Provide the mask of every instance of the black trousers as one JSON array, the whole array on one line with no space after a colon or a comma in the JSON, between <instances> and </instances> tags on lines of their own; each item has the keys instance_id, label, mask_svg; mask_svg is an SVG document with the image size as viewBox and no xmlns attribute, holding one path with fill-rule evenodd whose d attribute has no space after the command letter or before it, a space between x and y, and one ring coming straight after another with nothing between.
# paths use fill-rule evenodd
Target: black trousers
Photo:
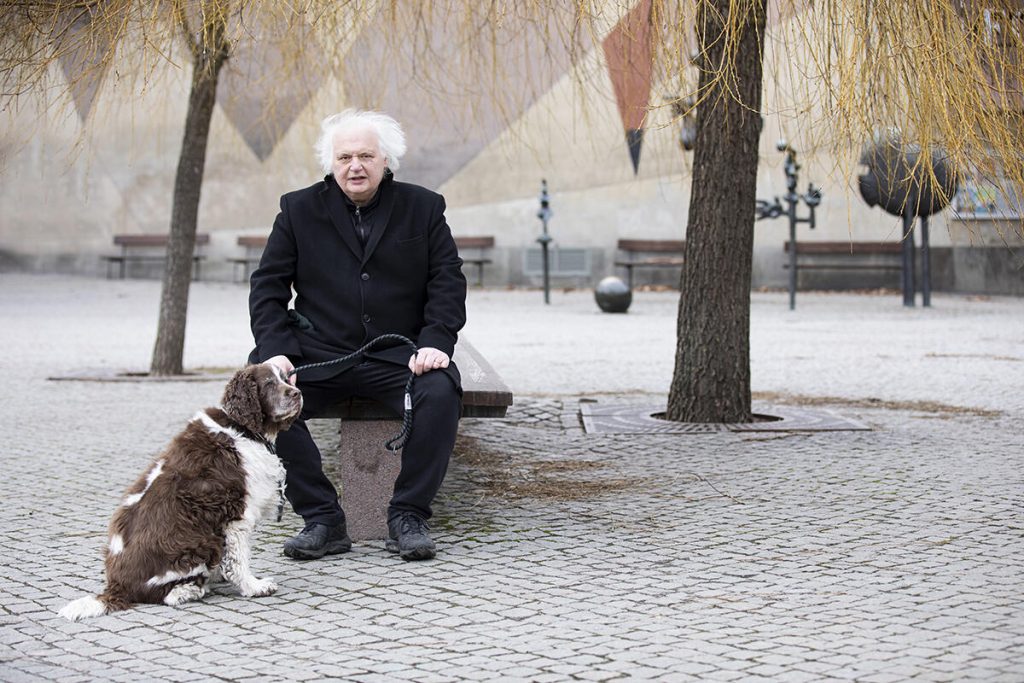
<instances>
[{"instance_id":1,"label":"black trousers","mask_svg":"<svg viewBox=\"0 0 1024 683\"><path fill-rule=\"evenodd\" d=\"M340 524L345 518L334 486L323 471L321 455L304 421L315 417L333 403L351 397L361 397L376 400L401 415L404 409L405 386L409 376L409 368L383 361L367 360L333 377L304 383L301 371L296 384L303 394L304 406L301 415L288 430L279 434L276 443L277 451L286 470L286 495L296 513L307 523ZM389 520L409 510L428 520L432 513L431 504L444 479L455 440L461 409L461 398L453 380L441 371L432 371L416 377L413 387L413 420L411 433L402 451L400 471L388 509Z\"/></svg>"}]
</instances>

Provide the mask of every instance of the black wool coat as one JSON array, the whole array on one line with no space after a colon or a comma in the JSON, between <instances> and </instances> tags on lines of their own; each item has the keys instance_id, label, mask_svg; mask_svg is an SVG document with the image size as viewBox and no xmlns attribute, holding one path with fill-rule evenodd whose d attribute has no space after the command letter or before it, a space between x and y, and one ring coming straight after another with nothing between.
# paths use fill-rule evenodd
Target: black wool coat
<instances>
[{"instance_id":1,"label":"black wool coat","mask_svg":"<svg viewBox=\"0 0 1024 683\"><path fill-rule=\"evenodd\" d=\"M305 189L285 194L258 267L251 276L249 303L251 327L256 344L249 362L260 362L277 355L287 356L296 366L330 360L351 353L381 334L396 333L409 338L420 347L435 347L451 356L466 318L466 283L460 258L444 214L445 202L441 195L415 185L395 181L388 172L380 185L373 230L364 248L359 242L343 195L332 175ZM368 351L368 356L406 366L412 350L405 345ZM337 365L299 372L299 380L314 380L331 376L346 369ZM459 372L453 363L445 372L461 387ZM288 311L294 291L293 312Z\"/></svg>"}]
</instances>

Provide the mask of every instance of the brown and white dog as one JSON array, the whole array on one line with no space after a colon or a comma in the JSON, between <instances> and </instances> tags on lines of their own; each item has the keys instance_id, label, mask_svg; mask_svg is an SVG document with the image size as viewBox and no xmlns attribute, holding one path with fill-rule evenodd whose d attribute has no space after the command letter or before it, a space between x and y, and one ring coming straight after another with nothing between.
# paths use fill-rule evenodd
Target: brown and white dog
<instances>
[{"instance_id":1,"label":"brown and white dog","mask_svg":"<svg viewBox=\"0 0 1024 683\"><path fill-rule=\"evenodd\" d=\"M225 388L221 407L200 411L127 492L110 523L108 543L105 549L106 587L101 595L78 598L59 611L62 616L74 621L129 608L134 602L176 605L205 596L208 582L222 577L247 597L271 595L277 588L273 580L255 578L250 569L250 540L257 522L282 499L284 470L272 446L277 433L288 428L302 409L302 394L288 383L283 372L271 364L250 365L234 375Z\"/></svg>"}]
</instances>

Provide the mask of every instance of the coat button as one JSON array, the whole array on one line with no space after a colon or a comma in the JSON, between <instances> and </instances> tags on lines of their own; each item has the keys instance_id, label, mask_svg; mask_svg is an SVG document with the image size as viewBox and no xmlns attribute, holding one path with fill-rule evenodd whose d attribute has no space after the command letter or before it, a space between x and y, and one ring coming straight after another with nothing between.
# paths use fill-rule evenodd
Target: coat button
<instances>
[{"instance_id":1,"label":"coat button","mask_svg":"<svg viewBox=\"0 0 1024 683\"><path fill-rule=\"evenodd\" d=\"M371 316L368 314L364 314L362 318L363 322L368 324L371 320Z\"/></svg>"},{"instance_id":2,"label":"coat button","mask_svg":"<svg viewBox=\"0 0 1024 683\"><path fill-rule=\"evenodd\" d=\"M364 272L364 273L361 274L361 279L364 281L366 281L370 279L370 275L369 274Z\"/></svg>"}]
</instances>

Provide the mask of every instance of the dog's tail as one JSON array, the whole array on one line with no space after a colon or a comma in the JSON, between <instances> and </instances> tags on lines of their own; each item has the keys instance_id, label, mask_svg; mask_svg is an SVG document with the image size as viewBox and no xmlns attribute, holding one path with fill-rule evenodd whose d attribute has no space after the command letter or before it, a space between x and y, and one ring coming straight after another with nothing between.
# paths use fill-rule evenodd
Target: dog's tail
<instances>
[{"instance_id":1,"label":"dog's tail","mask_svg":"<svg viewBox=\"0 0 1024 683\"><path fill-rule=\"evenodd\" d=\"M85 596L70 603L59 611L59 615L71 621L78 621L89 618L97 617L128 608L130 604L112 598L105 594L95 596Z\"/></svg>"}]
</instances>

